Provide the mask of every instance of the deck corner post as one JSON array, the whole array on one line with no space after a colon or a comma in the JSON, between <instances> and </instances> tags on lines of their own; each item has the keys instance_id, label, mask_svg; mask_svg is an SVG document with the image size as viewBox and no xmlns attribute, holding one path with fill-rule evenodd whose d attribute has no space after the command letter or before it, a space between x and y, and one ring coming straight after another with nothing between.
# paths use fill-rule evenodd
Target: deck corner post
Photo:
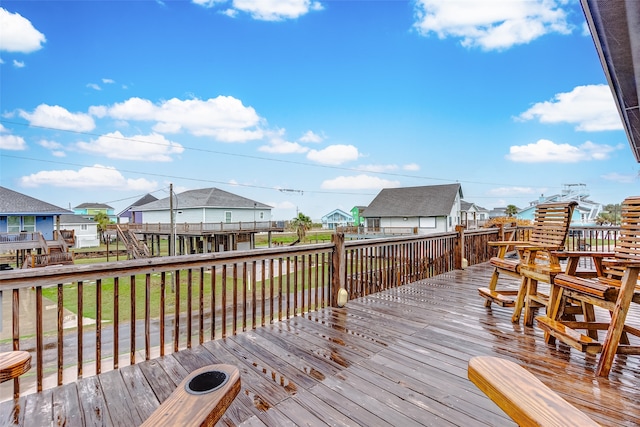
<instances>
[{"instance_id":1,"label":"deck corner post","mask_svg":"<svg viewBox=\"0 0 640 427\"><path fill-rule=\"evenodd\" d=\"M465 225L456 225L455 230L457 234L454 244L454 269L463 269L463 260L465 259L464 248L465 248L464 241L464 235Z\"/></svg>"},{"instance_id":2,"label":"deck corner post","mask_svg":"<svg viewBox=\"0 0 640 427\"><path fill-rule=\"evenodd\" d=\"M334 245L334 249L332 255L332 266L331 289L331 299L330 303L332 307L336 307L338 303L338 292L345 287L345 273L346 265L344 259L345 248L344 241L344 233L336 233L332 235L332 242Z\"/></svg>"}]
</instances>

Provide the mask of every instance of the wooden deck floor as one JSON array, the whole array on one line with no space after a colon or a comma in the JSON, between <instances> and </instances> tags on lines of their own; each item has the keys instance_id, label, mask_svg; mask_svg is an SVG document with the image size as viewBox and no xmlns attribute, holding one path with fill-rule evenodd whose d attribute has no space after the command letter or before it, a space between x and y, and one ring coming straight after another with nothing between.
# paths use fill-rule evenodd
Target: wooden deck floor
<instances>
[{"instance_id":1,"label":"wooden deck floor","mask_svg":"<svg viewBox=\"0 0 640 427\"><path fill-rule=\"evenodd\" d=\"M22 396L15 408L12 401L0 404L0 425L46 426L51 425L139 425L190 371L210 363L229 363L240 367L242 390L222 420L222 424L255 426L320 425L409 426L413 425L462 426L514 424L467 379L467 362L474 355L498 355L522 364L566 399L602 425L638 425L640 421L640 356L617 357L610 379L596 379L593 372L597 359L565 347L558 349L545 346L541 330L511 324L509 308L485 309L476 288L487 284L490 272L487 264L473 267L351 301L344 309L332 308L298 317L133 366L91 377L41 393Z\"/></svg>"}]
</instances>

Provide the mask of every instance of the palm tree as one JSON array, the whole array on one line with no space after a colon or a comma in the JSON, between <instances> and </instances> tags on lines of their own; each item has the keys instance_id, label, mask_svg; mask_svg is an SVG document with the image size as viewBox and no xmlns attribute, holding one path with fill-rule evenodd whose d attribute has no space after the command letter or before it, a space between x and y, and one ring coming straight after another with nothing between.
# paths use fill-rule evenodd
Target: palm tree
<instances>
[{"instance_id":1,"label":"palm tree","mask_svg":"<svg viewBox=\"0 0 640 427\"><path fill-rule=\"evenodd\" d=\"M302 242L305 236L307 231L311 229L312 225L312 222L310 218L302 213L299 213L298 216L293 219L291 223L292 226L295 230L298 238L297 241L292 244L293 245L297 243Z\"/></svg>"},{"instance_id":2,"label":"palm tree","mask_svg":"<svg viewBox=\"0 0 640 427\"><path fill-rule=\"evenodd\" d=\"M514 205L511 204L506 207L505 212L508 216L509 217L513 217L518 212L518 208Z\"/></svg>"},{"instance_id":3,"label":"palm tree","mask_svg":"<svg viewBox=\"0 0 640 427\"><path fill-rule=\"evenodd\" d=\"M107 225L111 222L110 219L106 213L102 212L98 212L94 217L93 220L98 223L98 230L100 233L102 243L106 243L106 235Z\"/></svg>"}]
</instances>

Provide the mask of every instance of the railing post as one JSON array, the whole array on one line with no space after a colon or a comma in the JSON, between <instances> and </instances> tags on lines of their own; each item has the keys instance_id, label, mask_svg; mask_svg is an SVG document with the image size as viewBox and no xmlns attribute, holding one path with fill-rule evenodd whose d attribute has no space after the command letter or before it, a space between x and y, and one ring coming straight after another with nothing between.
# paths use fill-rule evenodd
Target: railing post
<instances>
[{"instance_id":1,"label":"railing post","mask_svg":"<svg viewBox=\"0 0 640 427\"><path fill-rule=\"evenodd\" d=\"M344 234L340 233L337 233L332 235L331 239L334 246L332 257L331 298L330 304L334 307L338 305L338 294L340 290L345 288L345 269L344 254L345 250L344 241Z\"/></svg>"},{"instance_id":2,"label":"railing post","mask_svg":"<svg viewBox=\"0 0 640 427\"><path fill-rule=\"evenodd\" d=\"M455 230L457 233L454 243L454 269L463 269L463 264L465 257L464 251L465 247L464 242L464 233L465 225L456 225Z\"/></svg>"}]
</instances>

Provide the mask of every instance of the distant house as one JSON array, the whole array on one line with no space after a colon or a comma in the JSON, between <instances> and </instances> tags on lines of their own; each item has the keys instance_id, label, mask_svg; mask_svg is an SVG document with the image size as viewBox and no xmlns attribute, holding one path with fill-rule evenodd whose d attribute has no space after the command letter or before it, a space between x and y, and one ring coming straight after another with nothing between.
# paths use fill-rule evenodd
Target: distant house
<instances>
[{"instance_id":1,"label":"distant house","mask_svg":"<svg viewBox=\"0 0 640 427\"><path fill-rule=\"evenodd\" d=\"M384 189L376 196L363 213L367 229L411 229L420 234L453 231L456 225L460 223L460 203L463 195L460 183L443 185L395 188Z\"/></svg>"},{"instance_id":2,"label":"distant house","mask_svg":"<svg viewBox=\"0 0 640 427\"><path fill-rule=\"evenodd\" d=\"M100 241L98 235L98 224L94 221L79 215L66 214L60 216L60 224L61 230L72 230L74 237L74 248L96 247L100 246Z\"/></svg>"},{"instance_id":3,"label":"distant house","mask_svg":"<svg viewBox=\"0 0 640 427\"><path fill-rule=\"evenodd\" d=\"M566 201L576 201L579 205L575 208L570 225L577 226L591 226L596 225L596 219L603 210L602 204L589 200L589 193L585 184L564 184L563 189L561 193L548 196L541 195L538 200L530 202L529 206L519 211L517 215L518 219L524 219L533 220L536 206L542 203L546 203Z\"/></svg>"},{"instance_id":4,"label":"distant house","mask_svg":"<svg viewBox=\"0 0 640 427\"><path fill-rule=\"evenodd\" d=\"M352 216L345 212L339 209L336 209L331 212L325 215L321 219L323 229L329 229L334 230L339 227L345 227L354 225L354 221Z\"/></svg>"},{"instance_id":5,"label":"distant house","mask_svg":"<svg viewBox=\"0 0 640 427\"><path fill-rule=\"evenodd\" d=\"M363 213L366 206L354 206L351 210L350 212L353 219L353 225L355 226L359 226L364 223L364 221L362 217L362 213Z\"/></svg>"},{"instance_id":6,"label":"distant house","mask_svg":"<svg viewBox=\"0 0 640 427\"><path fill-rule=\"evenodd\" d=\"M205 252L247 249L254 247L254 235L256 230L269 230L271 223L271 206L225 191L215 188L206 188L187 191L174 195L172 204L175 223L220 224L216 227L212 227L214 236L207 243ZM167 224L171 222L170 198L168 197L136 207L136 211L142 213L142 223L163 223ZM248 224L241 226L242 222Z\"/></svg>"},{"instance_id":7,"label":"distant house","mask_svg":"<svg viewBox=\"0 0 640 427\"><path fill-rule=\"evenodd\" d=\"M117 215L119 223L142 223L142 213L137 210L137 207L159 200L156 197L150 194L147 194L126 208Z\"/></svg>"},{"instance_id":8,"label":"distant house","mask_svg":"<svg viewBox=\"0 0 640 427\"><path fill-rule=\"evenodd\" d=\"M114 212L114 208L106 204L98 203L83 203L73 208L74 214L82 216L87 219L92 219L99 213L103 213L107 215L112 222L116 222L117 218Z\"/></svg>"},{"instance_id":9,"label":"distant house","mask_svg":"<svg viewBox=\"0 0 640 427\"><path fill-rule=\"evenodd\" d=\"M488 216L489 214L489 218L493 218L506 217L507 215L506 211L507 207L494 207L493 209L489 211Z\"/></svg>"},{"instance_id":10,"label":"distant house","mask_svg":"<svg viewBox=\"0 0 640 427\"><path fill-rule=\"evenodd\" d=\"M489 212L488 210L473 203L461 200L460 204L461 224L466 226L467 229L474 229L483 226L485 222L489 219Z\"/></svg>"},{"instance_id":11,"label":"distant house","mask_svg":"<svg viewBox=\"0 0 640 427\"><path fill-rule=\"evenodd\" d=\"M66 214L70 214L70 211L1 186L0 189L0 233L39 232L45 240L54 240L54 230L59 229L60 216Z\"/></svg>"}]
</instances>

